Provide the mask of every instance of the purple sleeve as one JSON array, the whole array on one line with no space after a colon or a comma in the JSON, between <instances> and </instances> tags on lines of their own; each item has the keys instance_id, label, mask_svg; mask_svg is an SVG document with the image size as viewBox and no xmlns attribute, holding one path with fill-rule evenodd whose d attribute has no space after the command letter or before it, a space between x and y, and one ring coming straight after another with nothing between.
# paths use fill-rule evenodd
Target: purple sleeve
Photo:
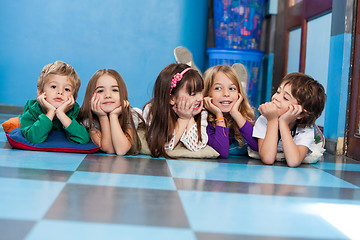
<instances>
[{"instance_id":1,"label":"purple sleeve","mask_svg":"<svg viewBox=\"0 0 360 240\"><path fill-rule=\"evenodd\" d=\"M208 141L208 145L215 149L220 155L219 158L228 158L229 152L229 137L228 139L229 133L229 129L225 127L217 126L214 128L210 122L207 127Z\"/></svg>"},{"instance_id":2,"label":"purple sleeve","mask_svg":"<svg viewBox=\"0 0 360 240\"><path fill-rule=\"evenodd\" d=\"M252 135L253 131L253 127L247 120L242 128L239 128L239 130L242 135L244 139L247 143L249 147L253 150L258 151L258 145L257 138L253 138Z\"/></svg>"}]
</instances>

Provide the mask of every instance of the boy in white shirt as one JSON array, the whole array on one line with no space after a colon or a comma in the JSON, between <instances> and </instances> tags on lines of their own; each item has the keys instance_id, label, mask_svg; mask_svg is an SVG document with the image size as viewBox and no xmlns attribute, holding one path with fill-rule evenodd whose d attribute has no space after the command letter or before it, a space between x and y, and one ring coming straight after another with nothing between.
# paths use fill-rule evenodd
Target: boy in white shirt
<instances>
[{"instance_id":1,"label":"boy in white shirt","mask_svg":"<svg viewBox=\"0 0 360 240\"><path fill-rule=\"evenodd\" d=\"M253 132L253 137L258 138L259 155L262 161L266 164L273 164L276 158L277 152L283 152L288 166L293 167L299 166L308 153L314 141L314 125L315 121L321 114L324 108L326 97L325 91L323 86L315 80L309 76L301 73L291 73L283 78L277 91L272 97L272 101L260 105L258 109L261 115L256 121Z\"/></svg>"}]
</instances>

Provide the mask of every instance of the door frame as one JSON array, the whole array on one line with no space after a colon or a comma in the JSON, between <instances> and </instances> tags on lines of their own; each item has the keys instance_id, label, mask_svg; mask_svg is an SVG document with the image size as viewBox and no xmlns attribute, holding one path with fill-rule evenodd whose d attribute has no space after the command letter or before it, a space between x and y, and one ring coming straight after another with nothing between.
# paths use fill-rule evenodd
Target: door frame
<instances>
[{"instance_id":1,"label":"door frame","mask_svg":"<svg viewBox=\"0 0 360 240\"><path fill-rule=\"evenodd\" d=\"M347 129L345 137L345 155L356 160L360 160L360 136L359 132L360 110L360 85L359 87L360 79L360 0L355 1L356 6L355 7L356 11L354 12L355 16L355 26L353 30L353 40L352 55L353 55L351 60L352 70L349 89L350 94L348 106Z\"/></svg>"},{"instance_id":2,"label":"door frame","mask_svg":"<svg viewBox=\"0 0 360 240\"><path fill-rule=\"evenodd\" d=\"M281 80L287 74L287 64L289 40L289 35L290 31L296 28L301 28L301 41L300 52L299 67L298 71L304 73L305 69L306 51L307 27L308 21L332 11L332 0L303 0L292 6L290 6L290 0L278 1L279 13L277 17L277 22L278 26L275 38L276 38L274 65L281 66L273 71L272 94L275 92Z\"/></svg>"},{"instance_id":3,"label":"door frame","mask_svg":"<svg viewBox=\"0 0 360 240\"><path fill-rule=\"evenodd\" d=\"M286 45L286 51L284 51L285 56L284 57L284 74L286 74L288 53L289 35L290 31L296 28L301 28L301 42L300 51L299 72L305 73L306 48L307 32L308 21L319 16L326 14L332 10L332 0L304 0L291 7L287 3L286 10L286 22L285 26L286 32L285 31Z\"/></svg>"}]
</instances>

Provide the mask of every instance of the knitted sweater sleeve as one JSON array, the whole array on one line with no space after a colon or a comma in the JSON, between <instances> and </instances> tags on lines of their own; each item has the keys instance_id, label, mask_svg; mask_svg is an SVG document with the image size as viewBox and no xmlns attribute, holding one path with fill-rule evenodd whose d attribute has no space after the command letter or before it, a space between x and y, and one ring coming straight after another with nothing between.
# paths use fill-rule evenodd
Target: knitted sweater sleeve
<instances>
[{"instance_id":1,"label":"knitted sweater sleeve","mask_svg":"<svg viewBox=\"0 0 360 240\"><path fill-rule=\"evenodd\" d=\"M19 116L21 126L20 127L22 133L27 140L33 143L40 143L44 142L47 138L49 133L52 129L53 125L52 121L43 113L39 104L34 100L29 100L26 104L24 108L23 114Z\"/></svg>"},{"instance_id":2,"label":"knitted sweater sleeve","mask_svg":"<svg viewBox=\"0 0 360 240\"><path fill-rule=\"evenodd\" d=\"M257 151L258 151L258 145L257 138L252 137L253 131L253 127L247 120L242 128L239 128L239 130L242 135L244 139L248 144L251 149Z\"/></svg>"},{"instance_id":3,"label":"knitted sweater sleeve","mask_svg":"<svg viewBox=\"0 0 360 240\"><path fill-rule=\"evenodd\" d=\"M220 155L219 158L228 158L229 152L229 137L228 139L229 133L229 128L218 126L214 127L209 123L206 130L208 135L208 145L215 149Z\"/></svg>"}]
</instances>

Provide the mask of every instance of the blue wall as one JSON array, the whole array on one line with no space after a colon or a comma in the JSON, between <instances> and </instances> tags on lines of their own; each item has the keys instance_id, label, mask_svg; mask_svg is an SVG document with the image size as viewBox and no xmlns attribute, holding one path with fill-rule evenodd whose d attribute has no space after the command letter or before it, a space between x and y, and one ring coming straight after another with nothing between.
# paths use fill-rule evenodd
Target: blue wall
<instances>
[{"instance_id":1,"label":"blue wall","mask_svg":"<svg viewBox=\"0 0 360 240\"><path fill-rule=\"evenodd\" d=\"M339 137L344 137L345 133L347 103L348 99L348 86L349 72L351 48L351 42L352 34L347 33L331 36L330 45L330 50L329 65L327 95L324 135L326 137L335 140Z\"/></svg>"},{"instance_id":2,"label":"blue wall","mask_svg":"<svg viewBox=\"0 0 360 240\"><path fill-rule=\"evenodd\" d=\"M206 37L208 6L208 0L142 0L136 1L114 0L61 0L57 1L39 0L30 1L22 0L0 2L0 66L0 104L19 105L24 105L27 99L36 98L36 85L39 74L44 65L57 60L62 60L72 65L78 73L82 82L77 102L82 103L87 83L96 70L103 68L112 68L118 71L123 77L127 85L131 106L142 107L151 97L154 81L161 70L167 65L174 62L173 49L177 46L182 45L188 48L193 53L196 63L200 69L204 70L206 44Z\"/></svg>"}]
</instances>

